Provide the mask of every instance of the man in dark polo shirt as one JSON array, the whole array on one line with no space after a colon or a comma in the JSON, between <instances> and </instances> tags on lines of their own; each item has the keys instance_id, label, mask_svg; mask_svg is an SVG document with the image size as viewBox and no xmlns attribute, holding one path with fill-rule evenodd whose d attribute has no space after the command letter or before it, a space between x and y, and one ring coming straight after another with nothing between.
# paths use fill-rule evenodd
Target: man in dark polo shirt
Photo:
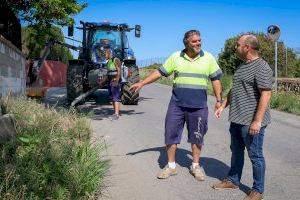
<instances>
[{"instance_id":1,"label":"man in dark polo shirt","mask_svg":"<svg viewBox=\"0 0 300 200\"><path fill-rule=\"evenodd\" d=\"M271 97L272 81L272 71L267 62L260 58L258 51L259 49L259 44L257 38L253 35L247 34L240 37L235 47L237 56L244 61L237 69L233 77L233 86L226 99L220 108L215 111L215 116L219 118L224 108L230 105L229 115L231 139L231 143L230 147L232 152L231 163L231 167L226 179L212 186L215 189L235 189L239 187L244 161L244 149L246 148L253 167L253 177L254 181L252 189L244 200L260 200L263 198L265 174L265 160L263 154L263 141L265 129L270 122L270 113L269 102Z\"/></svg>"},{"instance_id":2,"label":"man in dark polo shirt","mask_svg":"<svg viewBox=\"0 0 300 200\"><path fill-rule=\"evenodd\" d=\"M159 69L150 74L147 78L131 86L131 89L137 91L144 87L144 85L149 84L157 80L162 76L169 76L174 73L174 81L172 94L165 120L165 141L168 159L168 163L164 169L158 173L157 178L164 179L177 174L175 156L177 146L180 142L183 129L186 123L188 132L188 142L191 143L193 161L189 172L194 176L197 181L205 181L205 173L203 169L199 164L201 149L203 145L205 135L207 131L208 110L207 103L207 87L210 79L212 83L216 98L215 108L221 107L221 84L220 79L222 72L213 56L208 52L201 49L201 39L199 30L190 30L185 33L183 40L185 50L174 52Z\"/></svg>"}]
</instances>

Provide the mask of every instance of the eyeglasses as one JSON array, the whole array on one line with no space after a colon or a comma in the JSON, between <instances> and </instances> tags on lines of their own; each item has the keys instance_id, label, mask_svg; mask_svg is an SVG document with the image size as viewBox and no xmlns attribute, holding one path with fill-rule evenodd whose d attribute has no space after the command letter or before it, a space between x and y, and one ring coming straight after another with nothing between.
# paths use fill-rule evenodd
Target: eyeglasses
<instances>
[{"instance_id":1,"label":"eyeglasses","mask_svg":"<svg viewBox=\"0 0 300 200\"><path fill-rule=\"evenodd\" d=\"M236 42L235 44L235 48L238 48L240 46L247 46L245 45L249 46L249 45L245 43L243 44Z\"/></svg>"}]
</instances>

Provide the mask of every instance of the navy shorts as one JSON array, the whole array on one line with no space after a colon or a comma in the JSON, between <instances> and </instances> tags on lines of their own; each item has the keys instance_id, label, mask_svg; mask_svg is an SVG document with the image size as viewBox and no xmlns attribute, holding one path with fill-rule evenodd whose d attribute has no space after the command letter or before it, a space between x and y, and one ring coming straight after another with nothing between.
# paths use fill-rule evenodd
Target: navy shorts
<instances>
[{"instance_id":1,"label":"navy shorts","mask_svg":"<svg viewBox=\"0 0 300 200\"><path fill-rule=\"evenodd\" d=\"M174 144L178 144L180 143L184 125L186 122L188 133L188 143L203 145L204 137L208 129L207 123L208 115L208 108L191 108L183 107L179 106L174 103L170 102L169 105L165 120L165 145Z\"/></svg>"},{"instance_id":2,"label":"navy shorts","mask_svg":"<svg viewBox=\"0 0 300 200\"><path fill-rule=\"evenodd\" d=\"M120 102L121 100L121 85L119 82L117 86L113 86L112 84L112 80L110 77L108 81L109 81L109 83L108 90L110 99L114 102Z\"/></svg>"}]
</instances>

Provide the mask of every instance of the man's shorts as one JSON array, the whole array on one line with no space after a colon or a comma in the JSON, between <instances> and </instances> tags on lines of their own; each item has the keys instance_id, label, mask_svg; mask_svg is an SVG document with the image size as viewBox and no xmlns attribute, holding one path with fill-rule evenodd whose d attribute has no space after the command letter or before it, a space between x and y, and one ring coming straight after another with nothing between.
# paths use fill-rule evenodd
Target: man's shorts
<instances>
[{"instance_id":1,"label":"man's shorts","mask_svg":"<svg viewBox=\"0 0 300 200\"><path fill-rule=\"evenodd\" d=\"M112 80L113 79L109 78L109 83L108 90L110 99L114 102L120 102L121 100L121 85L119 82L117 86L113 86L112 84Z\"/></svg>"},{"instance_id":2,"label":"man's shorts","mask_svg":"<svg viewBox=\"0 0 300 200\"><path fill-rule=\"evenodd\" d=\"M166 116L165 121L165 145L174 144L178 144L180 143L184 125L186 122L188 133L188 143L203 145L204 137L208 129L207 123L208 115L208 108L190 108L177 106L175 103L170 102Z\"/></svg>"}]
</instances>

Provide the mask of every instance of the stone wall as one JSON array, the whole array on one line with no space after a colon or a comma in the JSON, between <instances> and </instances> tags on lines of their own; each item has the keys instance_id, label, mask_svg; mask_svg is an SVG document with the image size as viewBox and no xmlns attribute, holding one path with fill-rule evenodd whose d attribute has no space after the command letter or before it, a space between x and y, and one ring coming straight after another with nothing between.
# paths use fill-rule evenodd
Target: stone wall
<instances>
[{"instance_id":1,"label":"stone wall","mask_svg":"<svg viewBox=\"0 0 300 200\"><path fill-rule=\"evenodd\" d=\"M26 86L25 64L25 60L24 56L21 51L17 48L10 42L0 35L0 97L5 95L9 93L16 94L25 94Z\"/></svg>"},{"instance_id":2,"label":"stone wall","mask_svg":"<svg viewBox=\"0 0 300 200\"><path fill-rule=\"evenodd\" d=\"M300 78L278 78L278 90L281 91L290 91L294 92L298 94L300 94Z\"/></svg>"}]
</instances>

